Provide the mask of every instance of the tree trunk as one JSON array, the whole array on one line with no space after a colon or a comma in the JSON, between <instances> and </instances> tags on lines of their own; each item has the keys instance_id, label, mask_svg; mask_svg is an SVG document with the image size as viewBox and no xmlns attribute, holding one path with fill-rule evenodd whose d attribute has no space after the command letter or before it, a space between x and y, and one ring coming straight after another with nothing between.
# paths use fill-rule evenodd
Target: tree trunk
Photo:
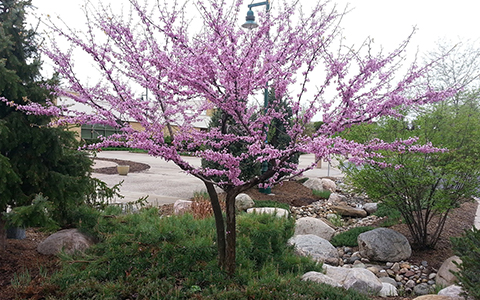
<instances>
[{"instance_id":1,"label":"tree trunk","mask_svg":"<svg viewBox=\"0 0 480 300\"><path fill-rule=\"evenodd\" d=\"M224 219L219 201L218 196L213 184L208 182L204 182L205 185L210 198L211 203L215 219L217 238L218 260L219 267L225 270L226 268L226 251L225 230Z\"/></svg>"},{"instance_id":2,"label":"tree trunk","mask_svg":"<svg viewBox=\"0 0 480 300\"><path fill-rule=\"evenodd\" d=\"M6 226L6 222L0 213L0 252L4 251L6 250L7 240Z\"/></svg>"},{"instance_id":3,"label":"tree trunk","mask_svg":"<svg viewBox=\"0 0 480 300\"><path fill-rule=\"evenodd\" d=\"M235 198L238 193L235 188L227 191L226 200L226 258L226 271L228 275L232 277L235 273L236 263L236 225L235 202Z\"/></svg>"}]
</instances>

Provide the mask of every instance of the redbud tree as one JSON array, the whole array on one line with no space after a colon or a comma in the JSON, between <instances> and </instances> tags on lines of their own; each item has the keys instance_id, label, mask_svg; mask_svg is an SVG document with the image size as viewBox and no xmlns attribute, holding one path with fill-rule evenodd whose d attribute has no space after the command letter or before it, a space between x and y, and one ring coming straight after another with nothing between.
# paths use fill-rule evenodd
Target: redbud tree
<instances>
[{"instance_id":1,"label":"redbud tree","mask_svg":"<svg viewBox=\"0 0 480 300\"><path fill-rule=\"evenodd\" d=\"M120 134L106 138L94 147L123 145L148 150L149 154L173 162L183 170L204 182L212 204L216 222L219 265L232 275L235 269L235 245L236 241L235 196L255 186L270 185L301 174L306 169L298 169L290 158L301 153L314 153L318 159L328 159L333 155L345 156L355 163L378 163L379 150L383 150L438 151L430 145L418 145L415 138L389 143L378 140L363 144L343 139L335 135L353 124L370 122L381 116L400 116L399 108L441 101L452 92L434 90L421 79L430 65L420 66L414 63L403 67L409 36L391 53L373 52L368 41L356 49L342 45L340 22L346 12L324 0L306 10L301 8L298 1L277 1L273 10L266 12L259 8L256 12L259 27L252 30L241 28L245 16L239 12L248 5L241 0L194 0L182 5L161 0L142 3L138 0L130 0L129 8L120 13L102 5L85 8L87 30L81 32L71 29L64 23L47 22L54 38L44 52L55 64L55 69L63 79L64 84L52 97L67 96L90 110L79 110L72 106L39 106L34 104L22 108L32 113L53 115L61 123L110 125L121 130ZM82 81L77 75L75 63L86 64L74 60L73 49L80 49L92 59L101 78L93 84ZM278 149L267 142L268 126L275 120L285 120L283 128L290 138L289 144ZM194 125L207 109L219 109L223 115L218 126L205 131L196 130ZM247 179L241 176L240 164L253 160L258 163L268 162L267 171ZM194 166L182 158L183 152L215 163L202 167ZM324 123L313 135L304 133L304 127L315 117ZM226 221L220 208L216 187L226 193ZM230 153L228 145L241 142L248 149L243 153ZM276 94L266 107L261 99L266 86ZM71 47L67 49L60 47L60 39L66 39ZM142 126L141 130L134 129L127 120L137 122ZM233 121L241 130L234 131L227 124ZM146 89L149 95L148 100L139 94ZM166 135L170 135L173 142L167 144Z\"/></svg>"}]
</instances>

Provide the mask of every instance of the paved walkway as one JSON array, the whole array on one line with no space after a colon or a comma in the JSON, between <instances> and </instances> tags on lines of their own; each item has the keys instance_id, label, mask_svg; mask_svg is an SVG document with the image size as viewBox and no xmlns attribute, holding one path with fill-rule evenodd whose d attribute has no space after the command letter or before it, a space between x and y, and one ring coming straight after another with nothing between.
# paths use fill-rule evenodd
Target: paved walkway
<instances>
[{"instance_id":1,"label":"paved walkway","mask_svg":"<svg viewBox=\"0 0 480 300\"><path fill-rule=\"evenodd\" d=\"M93 173L94 176L105 182L110 186L123 182L120 188L120 193L125 196L123 199L116 199L115 202L131 202L148 195L148 203L155 205L160 205L172 203L179 199L188 199L192 197L194 193L206 190L203 183L195 177L185 173L172 162L167 162L160 158L156 158L144 153L133 153L122 151L101 151L97 156L101 158L108 158L124 160L129 160L137 162L145 163L151 166L149 170L137 173L130 173L126 176L122 176L117 174L112 175L97 173ZM323 177L327 176L338 177L342 175L335 162L331 165L324 162L320 168L316 168L305 172L303 176L310 177ZM314 162L314 155L310 154L300 156L299 165L302 169ZM94 168L117 166L112 162L96 160ZM474 226L480 230L480 198L475 198L479 202ZM196 166L201 166L200 158L192 157L185 157L185 160Z\"/></svg>"},{"instance_id":2,"label":"paved walkway","mask_svg":"<svg viewBox=\"0 0 480 300\"><path fill-rule=\"evenodd\" d=\"M167 162L160 158L156 158L144 153L132 153L124 151L101 151L97 156L101 158L108 158L133 161L149 164L151 169L137 173L130 173L126 176L95 173L92 175L106 182L110 187L124 180L120 188L120 193L126 197L122 199L116 199L116 202L127 202L134 201L144 196L148 195L148 202L153 205L159 205L173 203L179 199L188 199L192 197L194 193L206 190L203 182L191 175L185 173L172 162ZM342 176L341 172L336 167L332 166L327 163L323 163L322 167L307 171L304 175L308 177ZM299 163L300 167L306 167L314 162L314 155L306 155L300 157ZM94 168L117 166L112 162L96 160ZM192 157L185 157L184 159L196 166L201 166L200 158Z\"/></svg>"}]
</instances>

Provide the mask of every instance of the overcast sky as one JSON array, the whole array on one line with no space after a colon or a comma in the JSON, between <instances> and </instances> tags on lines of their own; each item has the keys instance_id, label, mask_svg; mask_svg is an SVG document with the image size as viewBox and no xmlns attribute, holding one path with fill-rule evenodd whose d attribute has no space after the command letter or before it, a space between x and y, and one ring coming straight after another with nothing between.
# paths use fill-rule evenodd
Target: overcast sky
<instances>
[{"instance_id":1,"label":"overcast sky","mask_svg":"<svg viewBox=\"0 0 480 300\"><path fill-rule=\"evenodd\" d=\"M400 1L388 0L338 0L331 2L337 3L340 8L344 7L348 4L352 10L343 21L343 26L348 39L354 41L363 39L367 36L372 36L378 44L382 44L388 47L396 45L398 41L403 39L411 30L413 26L417 26L419 30L413 42L421 46L422 51L434 46L434 42L442 38L447 38L453 40L460 38L476 40L480 38L480 22L478 15L480 8L480 2L473 0L404 0ZM53 16L59 15L69 22L75 23L82 17L82 13L79 9L84 0L33 0L33 5L37 7L39 13L47 13ZM103 2L119 3L119 0L103 0ZM281 1L273 0L272 6L278 5ZM252 2L260 2L260 0L256 1L247 0L245 7ZM313 0L300 0L306 4L311 3ZM90 0L94 3L101 0Z\"/></svg>"},{"instance_id":2,"label":"overcast sky","mask_svg":"<svg viewBox=\"0 0 480 300\"><path fill-rule=\"evenodd\" d=\"M391 51L410 34L415 25L418 30L412 41L409 49L412 56L418 51L420 57L425 53L436 49L435 43L441 40L449 40L452 44L467 40L480 42L480 22L478 15L480 8L480 2L473 0L404 0L400 1L388 0L339 0L330 2L337 3L341 10L348 5L350 12L343 20L342 25L348 46L354 44L359 45L368 37L372 37L377 47L382 46L386 51ZM80 28L84 21L82 12L80 8L85 0L33 0L33 5L37 8L36 15L47 14L54 16L60 15L69 25ZM246 0L244 13L239 17L243 22L247 9L247 4L263 0ZM113 3L117 4L126 0L89 0L94 4L98 1ZM278 0L272 0L272 8L282 3ZM307 7L313 0L300 0ZM255 11L262 8L254 8Z\"/></svg>"}]
</instances>

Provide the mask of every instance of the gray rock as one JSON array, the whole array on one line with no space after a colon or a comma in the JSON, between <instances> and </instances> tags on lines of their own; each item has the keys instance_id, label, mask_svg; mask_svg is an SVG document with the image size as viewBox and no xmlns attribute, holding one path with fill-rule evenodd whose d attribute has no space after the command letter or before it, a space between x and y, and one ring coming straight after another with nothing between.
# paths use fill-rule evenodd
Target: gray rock
<instances>
[{"instance_id":1,"label":"gray rock","mask_svg":"<svg viewBox=\"0 0 480 300\"><path fill-rule=\"evenodd\" d=\"M321 179L322 183L323 190L328 190L333 193L334 192L335 192L337 188L335 182L333 180L326 178Z\"/></svg>"},{"instance_id":2,"label":"gray rock","mask_svg":"<svg viewBox=\"0 0 480 300\"><path fill-rule=\"evenodd\" d=\"M376 212L377 211L377 207L378 207L377 203L366 203L363 205L363 209L370 215Z\"/></svg>"},{"instance_id":3,"label":"gray rock","mask_svg":"<svg viewBox=\"0 0 480 300\"><path fill-rule=\"evenodd\" d=\"M235 199L235 206L237 211L244 211L248 209L253 207L255 204L253 200L252 200L250 196L244 193L241 193L237 195Z\"/></svg>"},{"instance_id":4,"label":"gray rock","mask_svg":"<svg viewBox=\"0 0 480 300\"><path fill-rule=\"evenodd\" d=\"M398 296L398 292L396 287L397 286L390 283L382 282L382 288L379 293L378 295L382 297L397 296Z\"/></svg>"},{"instance_id":5,"label":"gray rock","mask_svg":"<svg viewBox=\"0 0 480 300\"><path fill-rule=\"evenodd\" d=\"M410 289L414 288L416 284L415 285L415 281L411 280L409 280L405 283L405 287L407 288L411 288Z\"/></svg>"},{"instance_id":6,"label":"gray rock","mask_svg":"<svg viewBox=\"0 0 480 300\"><path fill-rule=\"evenodd\" d=\"M317 178L310 178L305 182L303 184L304 186L313 190L317 190L322 191L323 189L323 183L321 179Z\"/></svg>"},{"instance_id":7,"label":"gray rock","mask_svg":"<svg viewBox=\"0 0 480 300\"><path fill-rule=\"evenodd\" d=\"M174 204L173 208L175 216L176 215L180 215L185 213L189 211L191 207L192 203L192 201L186 200L177 200Z\"/></svg>"},{"instance_id":8,"label":"gray rock","mask_svg":"<svg viewBox=\"0 0 480 300\"><path fill-rule=\"evenodd\" d=\"M399 286L398 285L398 284L396 280L390 277L382 277L378 279L383 283L388 283L394 286L395 287Z\"/></svg>"},{"instance_id":9,"label":"gray rock","mask_svg":"<svg viewBox=\"0 0 480 300\"><path fill-rule=\"evenodd\" d=\"M314 281L312 282L322 283L330 285L334 287L342 287L342 285L338 282L332 278L324 274L319 272L312 271L304 274L301 279L304 281Z\"/></svg>"},{"instance_id":10,"label":"gray rock","mask_svg":"<svg viewBox=\"0 0 480 300\"><path fill-rule=\"evenodd\" d=\"M461 263L461 259L457 256L453 256L444 261L437 273L436 280L436 284L440 286L446 287L454 284L458 281L456 277L452 272L458 272L458 268L454 263L454 261L458 263Z\"/></svg>"},{"instance_id":11,"label":"gray rock","mask_svg":"<svg viewBox=\"0 0 480 300\"><path fill-rule=\"evenodd\" d=\"M461 295L463 292L463 290L460 286L456 285L452 285L443 289L438 292L438 295L447 296L451 297L452 299L453 300L463 300L466 299L462 296Z\"/></svg>"},{"instance_id":12,"label":"gray rock","mask_svg":"<svg viewBox=\"0 0 480 300\"><path fill-rule=\"evenodd\" d=\"M328 241L316 235L310 234L305 235L298 235L293 237L289 239L288 243L295 246L296 254L304 256L309 256L318 261L323 262L328 259L335 259L338 261L339 257L338 253L335 247Z\"/></svg>"},{"instance_id":13,"label":"gray rock","mask_svg":"<svg viewBox=\"0 0 480 300\"><path fill-rule=\"evenodd\" d=\"M414 293L417 295L425 295L429 294L434 291L433 290L432 287L425 283L423 283L416 285L413 289Z\"/></svg>"},{"instance_id":14,"label":"gray rock","mask_svg":"<svg viewBox=\"0 0 480 300\"><path fill-rule=\"evenodd\" d=\"M365 210L344 205L335 205L331 207L331 209L341 216L358 217L362 218L367 216L367 212Z\"/></svg>"},{"instance_id":15,"label":"gray rock","mask_svg":"<svg viewBox=\"0 0 480 300\"><path fill-rule=\"evenodd\" d=\"M57 232L53 234L48 237L37 246L37 251L42 254L47 255L53 255L57 254L62 250L68 254L73 254L79 252L83 252L92 245L94 244L94 240L88 236L82 233L76 229L65 229Z\"/></svg>"},{"instance_id":16,"label":"gray rock","mask_svg":"<svg viewBox=\"0 0 480 300\"><path fill-rule=\"evenodd\" d=\"M305 217L297 220L296 222L294 235L298 235L313 234L330 241L336 231L324 222L322 220L310 217Z\"/></svg>"},{"instance_id":17,"label":"gray rock","mask_svg":"<svg viewBox=\"0 0 480 300\"><path fill-rule=\"evenodd\" d=\"M374 294L378 294L383 286L376 276L371 272L365 269L356 268L352 268L347 275L343 284L344 288L348 290L352 289L356 291L367 295Z\"/></svg>"},{"instance_id":18,"label":"gray rock","mask_svg":"<svg viewBox=\"0 0 480 300\"><path fill-rule=\"evenodd\" d=\"M274 216L281 217L287 217L289 216L289 212L285 209L272 207L261 207L259 208L251 208L247 209L247 213L267 214L276 215Z\"/></svg>"},{"instance_id":19,"label":"gray rock","mask_svg":"<svg viewBox=\"0 0 480 300\"><path fill-rule=\"evenodd\" d=\"M337 193L331 193L328 200L329 203L339 203L345 201L346 197Z\"/></svg>"},{"instance_id":20,"label":"gray rock","mask_svg":"<svg viewBox=\"0 0 480 300\"><path fill-rule=\"evenodd\" d=\"M407 259L411 254L411 248L409 243L405 236L393 230L385 228L377 228L360 234L357 239L361 256L369 259L370 260L388 262L398 262Z\"/></svg>"},{"instance_id":21,"label":"gray rock","mask_svg":"<svg viewBox=\"0 0 480 300\"><path fill-rule=\"evenodd\" d=\"M433 295L425 295L414 298L413 300L453 300L452 298L447 296L437 295L431 294Z\"/></svg>"},{"instance_id":22,"label":"gray rock","mask_svg":"<svg viewBox=\"0 0 480 300\"><path fill-rule=\"evenodd\" d=\"M327 265L323 265L327 276L333 279L338 282L346 289L351 289L359 292L365 294L376 294L382 289L383 285L373 273L365 269L361 268L349 268L335 267Z\"/></svg>"}]
</instances>

